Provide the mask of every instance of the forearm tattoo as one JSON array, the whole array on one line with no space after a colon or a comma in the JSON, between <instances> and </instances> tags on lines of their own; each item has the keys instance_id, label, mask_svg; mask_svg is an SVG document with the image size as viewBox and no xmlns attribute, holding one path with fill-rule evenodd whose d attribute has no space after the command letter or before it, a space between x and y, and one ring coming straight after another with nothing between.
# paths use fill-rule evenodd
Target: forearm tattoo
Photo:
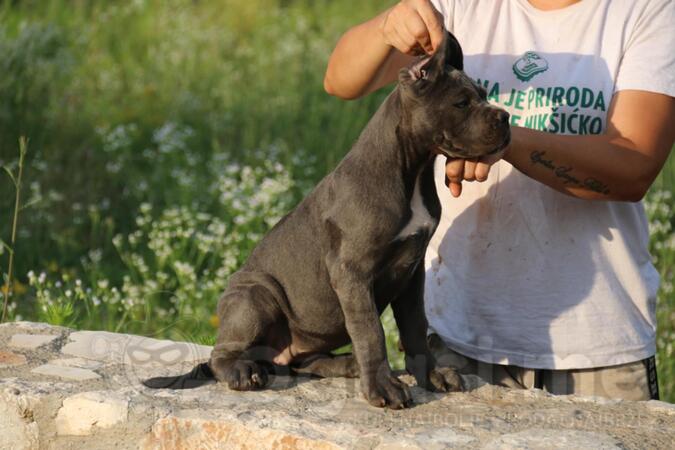
<instances>
[{"instance_id":1,"label":"forearm tattoo","mask_svg":"<svg viewBox=\"0 0 675 450\"><path fill-rule=\"evenodd\" d=\"M606 184L599 180L593 177L587 177L582 180L574 174L574 169L570 166L558 165L551 160L546 158L546 151L533 151L530 155L530 160L533 165L540 165L553 173L557 177L561 179L564 185L571 185L584 188L594 192L606 195L611 194Z\"/></svg>"}]
</instances>

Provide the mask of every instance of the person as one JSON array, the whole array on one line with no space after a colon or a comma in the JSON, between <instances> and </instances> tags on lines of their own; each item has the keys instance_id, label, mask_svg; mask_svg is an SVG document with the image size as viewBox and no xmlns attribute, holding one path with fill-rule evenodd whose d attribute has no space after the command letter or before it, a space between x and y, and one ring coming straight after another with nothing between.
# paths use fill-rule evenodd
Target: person
<instances>
[{"instance_id":1,"label":"person","mask_svg":"<svg viewBox=\"0 0 675 450\"><path fill-rule=\"evenodd\" d=\"M464 71L487 90L489 101L511 113L512 139L501 160L464 160L436 161L436 180L443 214L426 254L425 308L429 322L429 345L439 362L457 367L461 373L477 374L491 383L518 388L542 388L554 394L596 395L637 400L658 398L655 365L655 302L659 279L648 252L647 221L641 200L666 161L675 138L675 6L672 0L403 0L370 20L350 29L341 37L329 59L323 86L328 93L346 99L358 98L396 80L398 71L424 53L432 53L441 43L444 28L453 33L464 48ZM447 176L451 195L441 189Z\"/></svg>"}]
</instances>

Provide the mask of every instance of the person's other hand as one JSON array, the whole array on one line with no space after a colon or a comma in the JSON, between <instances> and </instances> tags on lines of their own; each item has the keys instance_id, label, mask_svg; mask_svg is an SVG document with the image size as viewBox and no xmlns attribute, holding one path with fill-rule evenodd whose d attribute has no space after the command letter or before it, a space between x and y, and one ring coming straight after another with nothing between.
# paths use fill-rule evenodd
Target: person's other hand
<instances>
[{"instance_id":1,"label":"person's other hand","mask_svg":"<svg viewBox=\"0 0 675 450\"><path fill-rule=\"evenodd\" d=\"M448 186L453 197L459 197L462 190L462 181L477 181L482 182L487 180L491 166L503 157L504 152L500 152L496 154L475 159L454 159L448 158L446 165L446 185Z\"/></svg>"},{"instance_id":2,"label":"person's other hand","mask_svg":"<svg viewBox=\"0 0 675 450\"><path fill-rule=\"evenodd\" d=\"M429 0L403 0L389 10L382 23L381 30L385 43L408 55L417 56L425 53L430 54L439 46L443 38L442 17L436 10Z\"/></svg>"}]
</instances>

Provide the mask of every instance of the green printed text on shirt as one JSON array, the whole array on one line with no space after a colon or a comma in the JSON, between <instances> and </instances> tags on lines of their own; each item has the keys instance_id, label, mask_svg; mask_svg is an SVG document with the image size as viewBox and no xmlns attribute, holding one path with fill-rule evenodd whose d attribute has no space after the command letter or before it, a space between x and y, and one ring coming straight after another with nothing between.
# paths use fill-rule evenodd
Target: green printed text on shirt
<instances>
[{"instance_id":1,"label":"green printed text on shirt","mask_svg":"<svg viewBox=\"0 0 675 450\"><path fill-rule=\"evenodd\" d=\"M512 88L508 90L502 90L499 82L477 79L477 83L483 86L488 91L488 99L491 103L508 109L511 114L511 124L514 125L552 133L580 135L589 134L601 134L604 130L604 120L607 110L607 105L605 94L600 90L593 90L586 87L568 86L553 86L543 87L529 86L523 89Z\"/></svg>"}]
</instances>

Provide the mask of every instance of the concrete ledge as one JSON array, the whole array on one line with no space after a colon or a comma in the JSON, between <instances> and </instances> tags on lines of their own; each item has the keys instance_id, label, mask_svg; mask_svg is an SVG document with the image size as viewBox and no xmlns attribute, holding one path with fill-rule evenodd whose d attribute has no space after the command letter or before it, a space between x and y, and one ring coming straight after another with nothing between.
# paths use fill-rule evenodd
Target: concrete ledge
<instances>
[{"instance_id":1,"label":"concrete ledge","mask_svg":"<svg viewBox=\"0 0 675 450\"><path fill-rule=\"evenodd\" d=\"M245 393L234 392L219 384L186 391L149 390L139 383L147 377L186 371L209 356L210 347L106 332L78 331L41 324L19 322L0 325L0 449L78 448L97 449L211 449L250 448L390 449L407 448L433 449L460 448L510 449L514 448L559 449L596 448L670 448L675 440L675 406L661 402L632 402L573 396L554 397L538 390L516 391L486 385L476 377L465 378L470 391L445 395L433 394L412 386L416 407L401 412L371 408L361 397L357 380L276 377L268 390ZM414 385L411 378L402 374L402 380Z\"/></svg>"}]
</instances>

